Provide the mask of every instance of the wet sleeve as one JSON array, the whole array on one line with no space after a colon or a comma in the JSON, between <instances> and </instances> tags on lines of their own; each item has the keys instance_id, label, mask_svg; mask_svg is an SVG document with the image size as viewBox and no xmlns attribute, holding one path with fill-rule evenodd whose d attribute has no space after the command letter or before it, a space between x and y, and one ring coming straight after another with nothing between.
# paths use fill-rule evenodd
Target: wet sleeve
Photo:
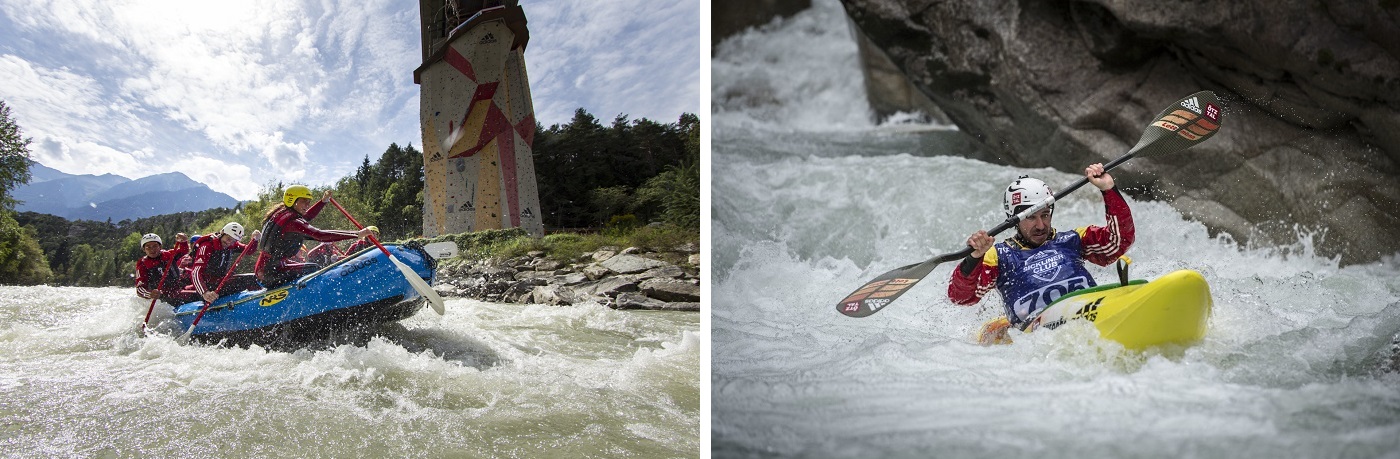
<instances>
[{"instance_id":1,"label":"wet sleeve","mask_svg":"<svg viewBox=\"0 0 1400 459\"><path fill-rule=\"evenodd\" d=\"M1113 263L1129 249L1135 238L1135 227L1129 206L1116 187L1102 192L1105 204L1106 222L1105 226L1090 226L1076 229L1081 239L1081 255L1088 261L1101 266L1106 266Z\"/></svg>"},{"instance_id":2,"label":"wet sleeve","mask_svg":"<svg viewBox=\"0 0 1400 459\"><path fill-rule=\"evenodd\" d=\"M209 248L209 244L197 244L195 253L191 267L191 280L197 292L202 295L209 290L204 282L202 270L208 264Z\"/></svg>"},{"instance_id":3,"label":"wet sleeve","mask_svg":"<svg viewBox=\"0 0 1400 459\"><path fill-rule=\"evenodd\" d=\"M318 200L317 202L310 207L305 215L303 216L307 221L315 219L323 209L326 203L322 200Z\"/></svg>"},{"instance_id":4,"label":"wet sleeve","mask_svg":"<svg viewBox=\"0 0 1400 459\"><path fill-rule=\"evenodd\" d=\"M964 260L964 264L973 265L969 274L964 272L964 266L960 265L953 270L948 290L948 298L956 304L967 306L977 304L988 291L995 286L996 279L999 274L997 263L996 249L991 249L978 262Z\"/></svg>"},{"instance_id":5,"label":"wet sleeve","mask_svg":"<svg viewBox=\"0 0 1400 459\"><path fill-rule=\"evenodd\" d=\"M352 232L329 230L322 230L310 225L305 218L297 218L289 220L285 226L285 230L300 233L318 241L325 242L331 242L356 238L356 234Z\"/></svg>"},{"instance_id":6,"label":"wet sleeve","mask_svg":"<svg viewBox=\"0 0 1400 459\"><path fill-rule=\"evenodd\" d=\"M135 264L136 274L135 280L136 284L137 295L143 298L149 298L150 296L149 290L145 286L147 283L146 274L146 270L142 269L142 263L139 258Z\"/></svg>"}]
</instances>

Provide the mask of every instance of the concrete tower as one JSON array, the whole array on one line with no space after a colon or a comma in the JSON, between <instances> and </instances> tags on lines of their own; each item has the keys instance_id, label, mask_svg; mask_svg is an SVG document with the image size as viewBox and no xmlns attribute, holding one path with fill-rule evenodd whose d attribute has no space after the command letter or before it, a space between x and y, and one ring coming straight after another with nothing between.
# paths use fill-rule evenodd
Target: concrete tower
<instances>
[{"instance_id":1,"label":"concrete tower","mask_svg":"<svg viewBox=\"0 0 1400 459\"><path fill-rule=\"evenodd\" d=\"M420 0L423 53L423 64L414 71L414 82L420 85L420 108L425 172L423 233L426 237L479 230L521 227L537 237L544 234L532 153L535 122L523 54L529 37L524 14L517 0Z\"/></svg>"}]
</instances>

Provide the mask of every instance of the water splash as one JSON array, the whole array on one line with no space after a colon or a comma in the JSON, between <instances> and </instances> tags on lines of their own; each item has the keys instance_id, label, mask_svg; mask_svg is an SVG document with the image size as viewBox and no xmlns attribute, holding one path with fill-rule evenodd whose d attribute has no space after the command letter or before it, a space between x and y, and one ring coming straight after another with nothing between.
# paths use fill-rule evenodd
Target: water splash
<instances>
[{"instance_id":1,"label":"water splash","mask_svg":"<svg viewBox=\"0 0 1400 459\"><path fill-rule=\"evenodd\" d=\"M994 293L976 307L955 306L944 294L952 265L942 266L881 313L862 319L848 319L833 310L839 299L863 282L893 268L959 249L970 232L1000 223L1000 188L1020 174L1032 174L1058 188L1080 177L1045 169L1020 169L949 156L958 153L870 123L861 88L854 80L853 45L841 42L845 23L835 2L817 1L810 11L733 38L716 50L712 174L712 438L715 456L817 456L1082 457L1385 456L1400 448L1400 372L1393 371L1400 324L1400 255L1376 263L1344 267L1314 250L1327 229L1293 227L1294 242L1278 245L1244 244L1188 219L1166 203L1130 201L1139 234L1132 255L1134 277L1150 279L1181 268L1201 271L1211 284L1215 309L1206 338L1192 346L1134 352L1098 338L1092 328L1067 326L1050 333L1015 334L1012 346L981 347L970 337L977 326L1000 312ZM1054 221L1059 229L1103 222L1102 201L1094 192L1081 190L1058 204ZM1116 277L1110 268L1090 268L1101 281ZM763 98L722 98L748 91L764 94Z\"/></svg>"}]
</instances>

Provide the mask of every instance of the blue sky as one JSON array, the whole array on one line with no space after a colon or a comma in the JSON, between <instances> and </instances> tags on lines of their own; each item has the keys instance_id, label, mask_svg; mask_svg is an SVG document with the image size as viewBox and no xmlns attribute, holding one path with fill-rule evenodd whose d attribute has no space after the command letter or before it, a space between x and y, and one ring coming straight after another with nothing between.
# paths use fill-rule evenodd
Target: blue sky
<instances>
[{"instance_id":1,"label":"blue sky","mask_svg":"<svg viewBox=\"0 0 1400 459\"><path fill-rule=\"evenodd\" d=\"M27 137L32 137L31 154L40 163L73 174L115 173L132 179L176 170L240 199L250 199L269 182L327 184L352 172L367 154L374 161L390 143L421 145L418 86L412 82L412 71L422 63L416 0L187 1L119 0L0 0L0 94ZM546 126L568 122L580 106L608 124L616 114L674 123L683 112L700 114L701 100L701 5L699 1L607 0L521 0L532 34L525 55L537 120Z\"/></svg>"}]
</instances>

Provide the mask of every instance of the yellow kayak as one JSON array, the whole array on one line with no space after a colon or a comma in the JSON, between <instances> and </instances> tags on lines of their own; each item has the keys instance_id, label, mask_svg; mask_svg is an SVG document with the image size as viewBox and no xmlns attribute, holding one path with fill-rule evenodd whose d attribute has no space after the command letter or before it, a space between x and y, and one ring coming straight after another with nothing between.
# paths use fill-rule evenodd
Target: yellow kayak
<instances>
[{"instance_id":1,"label":"yellow kayak","mask_svg":"<svg viewBox=\"0 0 1400 459\"><path fill-rule=\"evenodd\" d=\"M1061 297L1045 309L1027 328L1028 332L1040 327L1053 329L1071 320L1084 319L1093 322L1102 337L1118 342L1130 349L1141 349L1162 344L1190 344L1204 337L1213 304L1208 284L1201 274L1192 270L1178 270L1152 281L1134 280L1125 285L1119 284L1106 285L1072 292ZM1008 325L1005 318L998 318L984 325L977 336L980 343L995 344L1010 342L1004 335Z\"/></svg>"}]
</instances>

